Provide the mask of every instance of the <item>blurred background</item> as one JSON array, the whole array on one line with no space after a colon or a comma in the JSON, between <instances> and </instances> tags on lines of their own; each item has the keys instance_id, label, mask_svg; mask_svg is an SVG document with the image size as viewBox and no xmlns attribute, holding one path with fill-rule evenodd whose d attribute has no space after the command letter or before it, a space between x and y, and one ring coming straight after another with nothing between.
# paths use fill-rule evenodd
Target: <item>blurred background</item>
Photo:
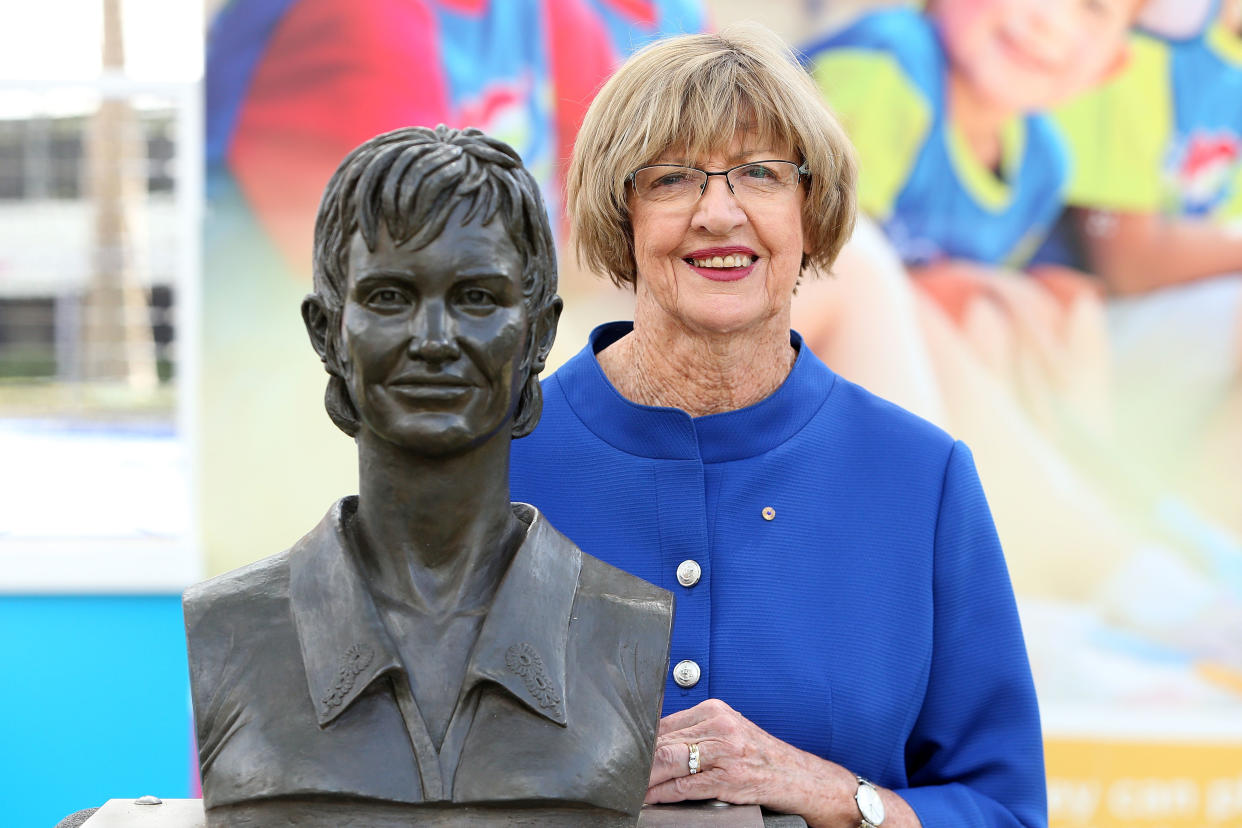
<instances>
[{"instance_id":1,"label":"blurred background","mask_svg":"<svg viewBox=\"0 0 1242 828\"><path fill-rule=\"evenodd\" d=\"M477 125L515 146L544 188L559 234L564 315L550 368L580 349L593 325L629 316L631 297L579 268L568 248L560 185L575 132L593 92L620 60L652 38L758 19L796 48L860 150L863 222L832 274L808 274L795 301L795 326L835 371L943 426L973 447L1014 577L1044 715L1053 826L1242 826L1242 164L1242 5L1232 0L1138 0L1114 58L1014 114L1022 140L953 149L946 181L999 215L1022 197L1033 166L1057 172L1035 218L992 225L933 198L937 227L920 226L915 187L936 140L958 141L935 77L966 68L949 48L920 71L918 43L890 38L880 49L868 31L926 27L944 41L950 7L1035 0L943 0L922 6L869 0L282 0L47 0L6 6L0 36L0 661L0 795L6 825L43 826L114 797L198 795L179 594L189 584L287 548L340 496L356 489L355 451L322 410L325 376L306 339L297 306L310 287L311 230L321 187L348 149L379 131L411 124ZM1078 3L1048 0L1040 11L1053 26Z\"/></svg>"}]
</instances>

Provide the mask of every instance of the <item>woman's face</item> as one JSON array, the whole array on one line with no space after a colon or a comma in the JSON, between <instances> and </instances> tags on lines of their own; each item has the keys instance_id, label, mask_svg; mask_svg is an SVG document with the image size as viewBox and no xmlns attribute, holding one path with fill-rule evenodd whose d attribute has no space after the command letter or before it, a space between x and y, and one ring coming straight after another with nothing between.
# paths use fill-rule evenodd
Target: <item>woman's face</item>
<instances>
[{"instance_id":1,"label":"woman's face","mask_svg":"<svg viewBox=\"0 0 1242 828\"><path fill-rule=\"evenodd\" d=\"M730 190L724 176L711 176L701 197L693 204L678 206L643 200L631 189L628 195L637 271L635 319L660 322L704 334L729 334L769 325L787 329L792 296L799 273L804 244L801 211L805 195L801 182L776 198L739 200ZM673 148L659 156L653 163L693 166L709 172L723 171L748 162L767 160L801 161L790 149L750 132L739 131L731 142L706 157L688 158Z\"/></svg>"}]
</instances>

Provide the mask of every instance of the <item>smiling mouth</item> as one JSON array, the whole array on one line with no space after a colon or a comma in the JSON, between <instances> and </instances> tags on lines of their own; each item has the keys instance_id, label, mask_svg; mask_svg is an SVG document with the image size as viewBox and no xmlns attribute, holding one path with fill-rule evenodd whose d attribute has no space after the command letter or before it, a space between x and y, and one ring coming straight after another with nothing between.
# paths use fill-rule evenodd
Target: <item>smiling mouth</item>
<instances>
[{"instance_id":1,"label":"smiling mouth","mask_svg":"<svg viewBox=\"0 0 1242 828\"><path fill-rule=\"evenodd\" d=\"M750 266L758 260L758 255L739 254L720 256L715 256L700 258L694 258L688 257L684 259L686 263L698 268L715 269L730 269Z\"/></svg>"},{"instance_id":2,"label":"smiling mouth","mask_svg":"<svg viewBox=\"0 0 1242 828\"><path fill-rule=\"evenodd\" d=\"M471 391L474 386L463 381L437 378L433 379L403 380L389 384L393 392L404 397L425 401L449 401L457 399Z\"/></svg>"},{"instance_id":3,"label":"smiling mouth","mask_svg":"<svg viewBox=\"0 0 1242 828\"><path fill-rule=\"evenodd\" d=\"M759 257L751 252L730 252L724 255L708 255L686 257L682 260L699 276L717 283L739 282L751 274Z\"/></svg>"}]
</instances>

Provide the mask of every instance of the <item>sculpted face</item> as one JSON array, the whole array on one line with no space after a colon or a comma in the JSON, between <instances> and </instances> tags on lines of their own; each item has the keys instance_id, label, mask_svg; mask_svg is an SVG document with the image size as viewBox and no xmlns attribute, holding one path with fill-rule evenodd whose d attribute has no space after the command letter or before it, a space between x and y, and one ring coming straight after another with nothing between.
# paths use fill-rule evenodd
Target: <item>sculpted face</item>
<instances>
[{"instance_id":1,"label":"sculpted face","mask_svg":"<svg viewBox=\"0 0 1242 828\"><path fill-rule=\"evenodd\" d=\"M453 455L484 442L501 430L508 431L524 378L521 367L530 323L521 290L523 261L498 217L484 227L476 218L463 225L464 205L455 209L438 239L416 251L394 243L382 228L375 251L368 250L360 234L355 234L349 254L349 277L341 319L341 347L346 382L363 426L386 440L425 455Z\"/></svg>"}]
</instances>

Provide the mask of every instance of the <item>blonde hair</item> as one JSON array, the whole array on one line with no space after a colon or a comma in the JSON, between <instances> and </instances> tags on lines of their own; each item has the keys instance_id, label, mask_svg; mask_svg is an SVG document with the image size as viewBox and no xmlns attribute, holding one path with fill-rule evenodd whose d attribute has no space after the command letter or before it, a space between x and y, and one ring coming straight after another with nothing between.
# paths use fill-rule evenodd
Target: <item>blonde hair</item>
<instances>
[{"instance_id":1,"label":"blonde hair","mask_svg":"<svg viewBox=\"0 0 1242 828\"><path fill-rule=\"evenodd\" d=\"M773 32L755 23L732 25L718 33L684 35L656 41L631 56L603 86L590 107L576 141L567 181L567 205L577 257L587 268L607 274L618 286L635 283L636 275L633 240L625 189L628 174L674 148L692 158L704 157L725 147L740 128L795 150L811 172L802 214L806 248L802 262L827 271L852 231L855 218L856 161L851 143L791 50Z\"/></svg>"}]
</instances>

